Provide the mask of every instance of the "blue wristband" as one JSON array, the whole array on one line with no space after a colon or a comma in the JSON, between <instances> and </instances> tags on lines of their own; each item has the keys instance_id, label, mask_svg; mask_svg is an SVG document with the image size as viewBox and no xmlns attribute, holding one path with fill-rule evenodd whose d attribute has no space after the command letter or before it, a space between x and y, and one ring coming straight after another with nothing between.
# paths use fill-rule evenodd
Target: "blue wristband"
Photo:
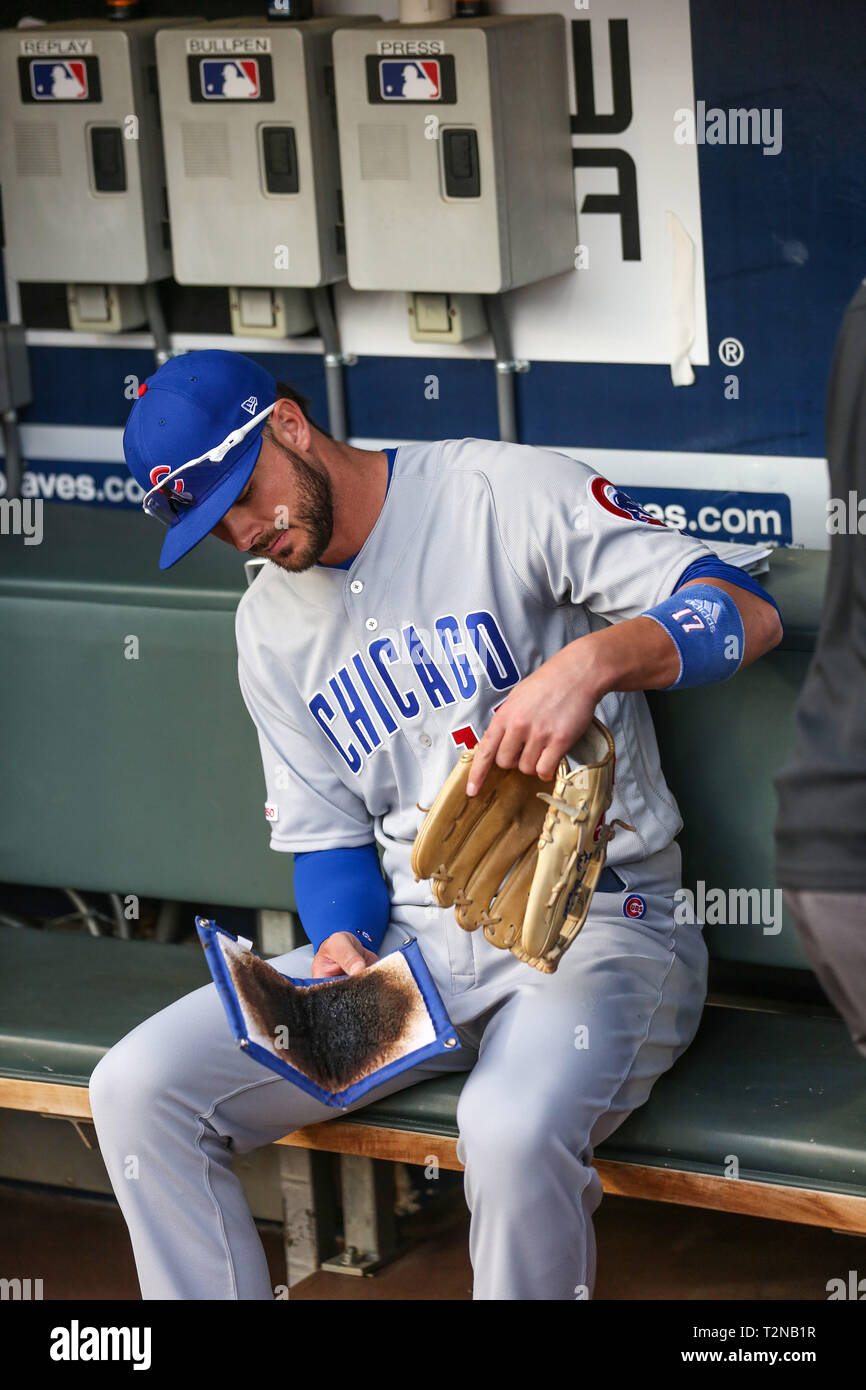
<instances>
[{"instance_id":1,"label":"blue wristband","mask_svg":"<svg viewBox=\"0 0 866 1390\"><path fill-rule=\"evenodd\" d=\"M670 634L677 648L680 659L680 669L677 679L666 690L689 688L725 681L734 675L741 665L744 651L744 627L737 605L731 596L715 585L688 585L688 594L682 589L642 614L654 620Z\"/></svg>"}]
</instances>

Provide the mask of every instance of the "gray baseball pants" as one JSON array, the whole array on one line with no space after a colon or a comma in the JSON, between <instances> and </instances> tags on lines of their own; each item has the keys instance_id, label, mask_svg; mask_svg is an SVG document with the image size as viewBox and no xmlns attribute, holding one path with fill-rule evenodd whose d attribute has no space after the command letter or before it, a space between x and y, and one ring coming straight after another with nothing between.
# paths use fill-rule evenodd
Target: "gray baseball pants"
<instances>
[{"instance_id":1,"label":"gray baseball pants","mask_svg":"<svg viewBox=\"0 0 866 1390\"><path fill-rule=\"evenodd\" d=\"M603 1195L592 1152L648 1097L654 1082L689 1045L698 1027L706 994L707 954L701 925L675 925L673 893L681 885L679 850L675 843L643 863L616 867L628 892L596 892L586 924L552 976L543 975L457 926L450 909L426 908L428 923L417 932L392 919L379 952L384 955L415 933L461 1042L461 1050L435 1058L369 1092L351 1110L443 1071L468 1071L458 1107L458 1155L465 1168L475 1300L566 1300L592 1296L597 1273L593 1215ZM89 1090L98 1139L118 1203L127 1222L144 1300L271 1300L274 1296L263 1250L241 1183L231 1170L232 1154L249 1152L306 1125L332 1118L336 1112L244 1054L232 1037L215 986L207 984L145 1021L110 1049L94 1070ZM294 977L309 977L313 948L306 946L274 959L275 967Z\"/></svg>"}]
</instances>

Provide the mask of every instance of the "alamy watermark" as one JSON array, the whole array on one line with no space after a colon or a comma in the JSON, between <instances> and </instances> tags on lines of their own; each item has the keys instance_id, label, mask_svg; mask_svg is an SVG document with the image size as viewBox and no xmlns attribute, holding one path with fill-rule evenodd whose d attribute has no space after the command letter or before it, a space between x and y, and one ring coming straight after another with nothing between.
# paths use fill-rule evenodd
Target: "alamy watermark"
<instances>
[{"instance_id":1,"label":"alamy watermark","mask_svg":"<svg viewBox=\"0 0 866 1390\"><path fill-rule=\"evenodd\" d=\"M682 145L762 145L764 155L778 155L782 148L782 108L733 108L726 110L713 107L708 109L705 101L697 101L695 112L688 108L678 108L674 113L674 141Z\"/></svg>"},{"instance_id":2,"label":"alamy watermark","mask_svg":"<svg viewBox=\"0 0 866 1390\"><path fill-rule=\"evenodd\" d=\"M674 919L677 924L694 924L699 921L707 925L761 925L763 935L777 935L782 931L783 894L781 889L757 888L732 888L708 887L703 880L698 880L695 891L685 887L677 889L674 894Z\"/></svg>"},{"instance_id":3,"label":"alamy watermark","mask_svg":"<svg viewBox=\"0 0 866 1390\"><path fill-rule=\"evenodd\" d=\"M82 1326L78 1319L72 1319L69 1326L60 1325L52 1329L49 1356L52 1361L130 1361L134 1371L150 1369L151 1363L151 1351L152 1329L147 1326Z\"/></svg>"},{"instance_id":4,"label":"alamy watermark","mask_svg":"<svg viewBox=\"0 0 866 1390\"><path fill-rule=\"evenodd\" d=\"M826 530L829 535L866 535L866 497L861 498L855 490L850 489L846 498L830 498L826 505L827 509Z\"/></svg>"},{"instance_id":5,"label":"alamy watermark","mask_svg":"<svg viewBox=\"0 0 866 1390\"><path fill-rule=\"evenodd\" d=\"M44 1282L42 1278L0 1277L0 1301L38 1301L44 1299Z\"/></svg>"},{"instance_id":6,"label":"alamy watermark","mask_svg":"<svg viewBox=\"0 0 866 1390\"><path fill-rule=\"evenodd\" d=\"M24 545L40 545L43 538L43 499L0 498L0 535L24 535Z\"/></svg>"}]
</instances>

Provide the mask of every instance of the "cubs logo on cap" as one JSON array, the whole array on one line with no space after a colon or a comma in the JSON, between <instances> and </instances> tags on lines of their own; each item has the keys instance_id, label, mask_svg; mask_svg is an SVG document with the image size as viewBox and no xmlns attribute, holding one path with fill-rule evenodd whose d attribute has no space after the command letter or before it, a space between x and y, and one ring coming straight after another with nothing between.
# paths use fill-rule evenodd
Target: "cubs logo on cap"
<instances>
[{"instance_id":1,"label":"cubs logo on cap","mask_svg":"<svg viewBox=\"0 0 866 1390\"><path fill-rule=\"evenodd\" d=\"M150 475L150 479L151 485L155 487L161 478L168 476L172 471L168 465L158 465L151 470ZM175 493L183 493L184 489L184 480L181 478L175 478L172 482L172 488Z\"/></svg>"}]
</instances>

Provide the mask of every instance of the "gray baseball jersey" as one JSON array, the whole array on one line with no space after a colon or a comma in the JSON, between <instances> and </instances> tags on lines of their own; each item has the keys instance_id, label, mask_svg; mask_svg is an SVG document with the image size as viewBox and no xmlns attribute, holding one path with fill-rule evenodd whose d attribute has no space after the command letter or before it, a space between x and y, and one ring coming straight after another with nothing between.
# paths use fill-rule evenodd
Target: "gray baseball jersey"
<instances>
[{"instance_id":1,"label":"gray baseball jersey","mask_svg":"<svg viewBox=\"0 0 866 1390\"><path fill-rule=\"evenodd\" d=\"M412 844L424 814L464 747L474 745L513 686L576 638L633 616L670 595L688 564L711 554L705 545L649 517L622 491L581 462L551 450L471 438L399 446L382 512L349 569L316 565L304 573L290 573L269 562L239 604L236 623L240 688L260 736L272 849L286 852L357 846L377 839L392 889L392 917L422 937L430 898L427 883L416 884L409 864ZM597 711L614 736L617 754L614 800L609 814L635 826L634 832L618 829L607 854L609 866L643 860L668 845L683 823L663 776L651 716L643 692L607 694Z\"/></svg>"}]
</instances>

